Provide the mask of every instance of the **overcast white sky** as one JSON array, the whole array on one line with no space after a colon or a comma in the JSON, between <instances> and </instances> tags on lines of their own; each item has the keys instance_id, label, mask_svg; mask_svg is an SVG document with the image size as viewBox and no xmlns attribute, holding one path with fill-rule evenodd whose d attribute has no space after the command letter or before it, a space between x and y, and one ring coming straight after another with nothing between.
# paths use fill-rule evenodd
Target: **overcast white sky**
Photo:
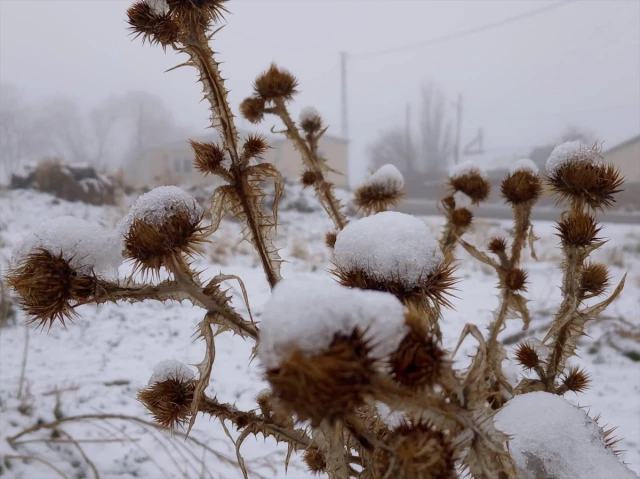
<instances>
[{"instance_id":1,"label":"overcast white sky","mask_svg":"<svg viewBox=\"0 0 640 479\"><path fill-rule=\"evenodd\" d=\"M430 46L384 55L359 55L427 40L492 22L555 3L542 1L470 1L230 0L228 24L217 36L212 46L220 53L234 108L250 93L254 76L274 61L290 70L300 78L301 93L293 107L295 113L310 103L317 107L331 125L331 133L340 133L340 91L339 52L345 50L352 56L348 64L352 179L364 171L366 145L385 127L404 124L406 102L416 103L421 82L431 79L440 84L453 101L460 92L464 95L463 141L471 139L479 127L485 128L486 148L498 157L527 153L532 146L555 139L569 123L595 132L606 148L640 133L640 1L578 1L501 27ZM207 125L207 114L193 70L184 68L167 74L162 72L181 61L176 55L132 41L126 30L125 11L131 2L115 0L0 0L0 82L17 84L32 101L65 94L87 107L96 105L109 95L142 88L162 96L178 121L199 134Z\"/></svg>"}]
</instances>

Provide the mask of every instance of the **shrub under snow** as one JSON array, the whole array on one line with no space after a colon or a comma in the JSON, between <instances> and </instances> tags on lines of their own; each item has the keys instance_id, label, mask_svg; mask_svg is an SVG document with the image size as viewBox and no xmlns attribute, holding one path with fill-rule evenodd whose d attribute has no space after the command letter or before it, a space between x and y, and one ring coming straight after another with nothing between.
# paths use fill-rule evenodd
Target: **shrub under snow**
<instances>
[{"instance_id":1,"label":"shrub under snow","mask_svg":"<svg viewBox=\"0 0 640 479\"><path fill-rule=\"evenodd\" d=\"M118 235L114 235L105 229L82 219L69 216L61 216L44 222L35 230L26 235L22 242L14 251L12 261L16 264L38 249L43 249L54 255L61 255L70 265L81 273L88 274L92 272L101 277L107 279L118 278L118 268L122 262L122 243Z\"/></svg>"},{"instance_id":2,"label":"shrub under snow","mask_svg":"<svg viewBox=\"0 0 640 479\"><path fill-rule=\"evenodd\" d=\"M537 479L542 478L565 479L638 479L637 475L626 467L605 445L601 429L584 411L576 407L560 396L544 392L532 392L514 397L495 415L495 423L498 428L512 437L509 448L512 456L517 465L521 479Z\"/></svg>"},{"instance_id":3,"label":"shrub under snow","mask_svg":"<svg viewBox=\"0 0 640 479\"><path fill-rule=\"evenodd\" d=\"M411 215L395 212L382 212L349 223L338 235L334 248L334 262L341 271L348 272L358 270L363 271L370 277L380 281L399 281L408 288L413 287L433 273L443 259L438 243L424 222Z\"/></svg>"},{"instance_id":4,"label":"shrub under snow","mask_svg":"<svg viewBox=\"0 0 640 479\"><path fill-rule=\"evenodd\" d=\"M276 286L270 299L265 305L260 326L261 330L258 355L264 365L268 368L275 368L294 349L310 355L320 352L329 347L336 334L350 335L357 326L364 335L364 339L369 340L372 347L371 356L379 358L386 356L395 350L407 332L404 320L404 307L396 297L388 293L347 288L327 279L301 277L282 281Z\"/></svg>"},{"instance_id":5,"label":"shrub under snow","mask_svg":"<svg viewBox=\"0 0 640 479\"><path fill-rule=\"evenodd\" d=\"M580 143L580 141L569 141L556 146L551 153L546 163L546 169L548 174L554 174L560 168L569 163L577 162L581 163L600 164L602 161L602 156L595 150Z\"/></svg>"}]
</instances>

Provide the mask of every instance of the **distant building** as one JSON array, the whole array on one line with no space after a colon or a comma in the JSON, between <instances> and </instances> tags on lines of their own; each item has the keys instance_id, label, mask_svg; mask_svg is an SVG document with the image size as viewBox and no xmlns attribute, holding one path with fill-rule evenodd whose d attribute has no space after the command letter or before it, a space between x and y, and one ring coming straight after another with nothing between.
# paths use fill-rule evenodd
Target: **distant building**
<instances>
[{"instance_id":1,"label":"distant building","mask_svg":"<svg viewBox=\"0 0 640 479\"><path fill-rule=\"evenodd\" d=\"M211 185L215 180L210 175L206 177L193 168L193 152L187 139L165 143L145 149L139 156L126 164L123 169L124 177L129 186L137 188L150 188L161 185L172 184L187 186L198 186ZM319 155L327 159L327 164L331 168L343 174L329 173L327 178L339 187L348 187L348 142L341 138L330 135L324 135L319 142L318 149ZM273 147L264 154L264 161L274 164L280 171L284 178L294 180L299 179L303 169L300 153L296 151L290 141L283 137L268 137L268 142ZM207 136L192 138L196 141L218 141L219 137L216 133ZM245 138L248 132L240 132L240 137Z\"/></svg>"},{"instance_id":2,"label":"distant building","mask_svg":"<svg viewBox=\"0 0 640 479\"><path fill-rule=\"evenodd\" d=\"M606 160L617 166L626 179L626 183L635 183L640 184L640 134L608 150L603 153Z\"/></svg>"}]
</instances>

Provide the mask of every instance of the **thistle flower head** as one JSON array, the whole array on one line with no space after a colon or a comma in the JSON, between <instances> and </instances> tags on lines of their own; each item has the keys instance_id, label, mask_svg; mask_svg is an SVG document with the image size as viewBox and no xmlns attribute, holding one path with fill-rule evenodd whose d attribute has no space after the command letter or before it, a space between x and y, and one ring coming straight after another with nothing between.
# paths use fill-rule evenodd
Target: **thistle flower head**
<instances>
[{"instance_id":1,"label":"thistle flower head","mask_svg":"<svg viewBox=\"0 0 640 479\"><path fill-rule=\"evenodd\" d=\"M250 159L261 159L266 152L271 148L268 143L266 138L262 135L258 134L249 134L245 140L243 146L243 157Z\"/></svg>"},{"instance_id":2,"label":"thistle flower head","mask_svg":"<svg viewBox=\"0 0 640 479\"><path fill-rule=\"evenodd\" d=\"M447 363L445 351L441 347L437 335L431 330L429 321L425 321L421 314L415 311L409 311L404 318L409 330L398 347L389 358L390 371L393 379L404 386L417 387L436 384L441 374L441 368Z\"/></svg>"},{"instance_id":3,"label":"thistle flower head","mask_svg":"<svg viewBox=\"0 0 640 479\"><path fill-rule=\"evenodd\" d=\"M610 208L615 201L614 195L622 190L621 187L624 180L619 171L614 165L605 163L598 147L589 148L582 145L578 142L567 142L556 147L551 154L547 162L547 181L552 191L558 195L559 201L581 201L593 209Z\"/></svg>"},{"instance_id":4,"label":"thistle flower head","mask_svg":"<svg viewBox=\"0 0 640 479\"><path fill-rule=\"evenodd\" d=\"M489 242L487 247L489 251L495 254L500 254L506 252L507 247L507 243L505 239L501 237L493 237Z\"/></svg>"},{"instance_id":5,"label":"thistle flower head","mask_svg":"<svg viewBox=\"0 0 640 479\"><path fill-rule=\"evenodd\" d=\"M148 386L139 391L137 397L152 414L155 420L161 427L172 430L187 423L191 415L191 408L195 387L194 374L187 365L173 360L168 360L160 363L154 368L154 372L149 381Z\"/></svg>"},{"instance_id":6,"label":"thistle flower head","mask_svg":"<svg viewBox=\"0 0 640 479\"><path fill-rule=\"evenodd\" d=\"M326 468L326 461L323 453L316 449L309 449L304 452L303 456L303 460L307 465L310 471L316 474L321 474L325 472Z\"/></svg>"},{"instance_id":7,"label":"thistle flower head","mask_svg":"<svg viewBox=\"0 0 640 479\"><path fill-rule=\"evenodd\" d=\"M221 166L226 157L223 150L216 142L197 142L190 139L190 144L194 152L194 165L196 169L205 175L215 173Z\"/></svg>"},{"instance_id":8,"label":"thistle flower head","mask_svg":"<svg viewBox=\"0 0 640 479\"><path fill-rule=\"evenodd\" d=\"M270 68L260 74L254 81L254 88L256 95L266 101L272 101L279 98L289 102L297 92L296 89L298 85L297 79L288 71L280 68L273 63Z\"/></svg>"},{"instance_id":9,"label":"thistle flower head","mask_svg":"<svg viewBox=\"0 0 640 479\"><path fill-rule=\"evenodd\" d=\"M400 426L391 431L385 439L388 448L376 448L373 457L373 467L375 471L375 477L391 477L399 479L454 479L458 477L456 463L459 455L452 443L448 435L436 429L430 424L424 421L416 424L404 421Z\"/></svg>"},{"instance_id":10,"label":"thistle flower head","mask_svg":"<svg viewBox=\"0 0 640 479\"><path fill-rule=\"evenodd\" d=\"M410 215L394 212L383 212L351 222L338 234L334 249L334 273L345 286L391 292L406 304L411 304L423 310L442 305L450 306L447 297L455 280L452 276L453 269L450 263L446 262L436 240L422 221Z\"/></svg>"},{"instance_id":11,"label":"thistle flower head","mask_svg":"<svg viewBox=\"0 0 640 479\"><path fill-rule=\"evenodd\" d=\"M119 229L124 237L125 257L135 261L136 267L144 271L158 272L161 267L166 264L170 257L183 254L190 255L194 253L194 245L206 241L206 229L201 225L203 211L194 198L176 186L161 186L141 196L132 207L128 215L120 222Z\"/></svg>"},{"instance_id":12,"label":"thistle flower head","mask_svg":"<svg viewBox=\"0 0 640 479\"><path fill-rule=\"evenodd\" d=\"M470 161L466 161L452 168L449 174L449 185L454 192L459 191L467 195L472 200L473 204L477 204L487 199L490 193L491 185L487 179L486 174L478 165Z\"/></svg>"},{"instance_id":13,"label":"thistle flower head","mask_svg":"<svg viewBox=\"0 0 640 479\"><path fill-rule=\"evenodd\" d=\"M527 340L529 341L524 341L518 344L515 350L515 355L514 359L524 368L529 369L533 369L541 365L545 361L546 347L542 346L539 341L533 340ZM545 348L541 350L541 347Z\"/></svg>"},{"instance_id":14,"label":"thistle flower head","mask_svg":"<svg viewBox=\"0 0 640 479\"><path fill-rule=\"evenodd\" d=\"M240 105L240 112L243 117L252 123L256 124L262 121L264 117L265 104L265 100L261 97L247 97Z\"/></svg>"},{"instance_id":15,"label":"thistle flower head","mask_svg":"<svg viewBox=\"0 0 640 479\"><path fill-rule=\"evenodd\" d=\"M526 291L527 272L519 268L513 268L506 271L500 275L501 279L502 285L510 291L516 292L519 291Z\"/></svg>"},{"instance_id":16,"label":"thistle flower head","mask_svg":"<svg viewBox=\"0 0 640 479\"><path fill-rule=\"evenodd\" d=\"M608 268L604 263L590 262L585 266L580 279L580 287L582 291L594 296L599 296L605 292L610 282L610 277Z\"/></svg>"},{"instance_id":17,"label":"thistle flower head","mask_svg":"<svg viewBox=\"0 0 640 479\"><path fill-rule=\"evenodd\" d=\"M142 36L143 42L147 41L153 44L159 44L164 48L175 44L178 40L180 32L180 25L169 15L168 6L165 2L143 0L135 2L128 10L127 14L130 30L138 36Z\"/></svg>"},{"instance_id":18,"label":"thistle flower head","mask_svg":"<svg viewBox=\"0 0 640 479\"><path fill-rule=\"evenodd\" d=\"M305 133L310 134L318 133L323 127L323 123L322 118L319 113L317 109L311 106L307 106L300 111L298 122L301 128Z\"/></svg>"},{"instance_id":19,"label":"thistle flower head","mask_svg":"<svg viewBox=\"0 0 640 479\"><path fill-rule=\"evenodd\" d=\"M325 239L325 243L329 248L333 249L335 245L337 238L337 232L333 231L331 231L326 233Z\"/></svg>"},{"instance_id":20,"label":"thistle flower head","mask_svg":"<svg viewBox=\"0 0 640 479\"><path fill-rule=\"evenodd\" d=\"M401 173L394 165L387 164L382 166L374 172L356 189L354 197L354 204L366 215L387 210L387 208L398 204L404 196L404 179Z\"/></svg>"},{"instance_id":21,"label":"thistle flower head","mask_svg":"<svg viewBox=\"0 0 640 479\"><path fill-rule=\"evenodd\" d=\"M588 389L591 382L590 374L584 369L577 366L572 366L563 375L562 382L565 388L571 391L578 393L583 392Z\"/></svg>"},{"instance_id":22,"label":"thistle flower head","mask_svg":"<svg viewBox=\"0 0 640 479\"><path fill-rule=\"evenodd\" d=\"M170 14L183 22L197 22L207 26L211 23L218 23L224 18L224 14L228 12L224 4L228 1L226 0L159 0L167 5Z\"/></svg>"},{"instance_id":23,"label":"thistle flower head","mask_svg":"<svg viewBox=\"0 0 640 479\"><path fill-rule=\"evenodd\" d=\"M538 175L538 168L530 159L521 159L513 165L509 173L502 182L501 187L501 193L507 202L513 205L517 205L529 202L530 203L538 200L542 191L542 182Z\"/></svg>"},{"instance_id":24,"label":"thistle flower head","mask_svg":"<svg viewBox=\"0 0 640 479\"><path fill-rule=\"evenodd\" d=\"M374 393L370 382L378 368L377 364L395 350L406 333L406 327L403 321L403 306L395 297L384 293L347 289L328 280L302 278L283 281L276 286L272 297L265 306L261 326L261 339L258 346L258 356L266 369L266 375L274 395L296 413L299 420L309 419L315 426L325 419L333 421L361 406L365 398Z\"/></svg>"},{"instance_id":25,"label":"thistle flower head","mask_svg":"<svg viewBox=\"0 0 640 479\"><path fill-rule=\"evenodd\" d=\"M557 235L561 238L563 244L570 245L576 247L585 247L589 246L601 240L598 236L602 228L598 223L597 219L593 215L583 212L572 212L563 216L558 222L556 228L558 231Z\"/></svg>"},{"instance_id":26,"label":"thistle flower head","mask_svg":"<svg viewBox=\"0 0 640 479\"><path fill-rule=\"evenodd\" d=\"M300 181L304 188L312 186L314 186L316 183L320 178L318 174L313 171L310 170L306 170L302 173Z\"/></svg>"},{"instance_id":27,"label":"thistle flower head","mask_svg":"<svg viewBox=\"0 0 640 479\"><path fill-rule=\"evenodd\" d=\"M450 220L453 226L460 229L464 229L468 228L471 224L473 220L473 215L472 211L467 208L456 208L452 210L449 214Z\"/></svg>"}]
</instances>

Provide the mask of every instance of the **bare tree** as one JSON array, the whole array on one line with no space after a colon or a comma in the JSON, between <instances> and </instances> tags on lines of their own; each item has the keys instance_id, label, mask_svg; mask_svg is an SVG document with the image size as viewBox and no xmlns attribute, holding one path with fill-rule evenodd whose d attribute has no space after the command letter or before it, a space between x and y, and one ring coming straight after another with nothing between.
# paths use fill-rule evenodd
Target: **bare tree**
<instances>
[{"instance_id":1,"label":"bare tree","mask_svg":"<svg viewBox=\"0 0 640 479\"><path fill-rule=\"evenodd\" d=\"M446 99L441 89L430 82L422 87L421 94L421 108L419 138L421 150L420 155L421 159L420 164L422 171L429 173L445 170L453 147L451 136L451 123L447 120L446 109Z\"/></svg>"},{"instance_id":2,"label":"bare tree","mask_svg":"<svg viewBox=\"0 0 640 479\"><path fill-rule=\"evenodd\" d=\"M396 128L385 132L369 147L368 152L371 166L376 169L385 164L392 164L398 167L402 171L406 173L414 172L416 169L416 155L415 146L412 141L402 129Z\"/></svg>"}]
</instances>

